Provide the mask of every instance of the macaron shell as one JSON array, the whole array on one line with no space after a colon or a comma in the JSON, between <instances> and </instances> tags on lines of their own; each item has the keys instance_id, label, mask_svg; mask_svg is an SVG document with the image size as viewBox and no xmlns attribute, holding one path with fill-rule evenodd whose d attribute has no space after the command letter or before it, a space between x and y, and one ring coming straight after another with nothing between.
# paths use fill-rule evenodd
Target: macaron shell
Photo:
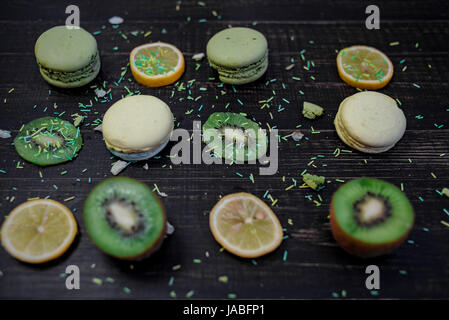
<instances>
[{"instance_id":1,"label":"macaron shell","mask_svg":"<svg viewBox=\"0 0 449 320\"><path fill-rule=\"evenodd\" d=\"M81 28L69 28L65 26L56 26L44 32L37 40L35 46L35 53L38 64L50 69L67 72L72 72L80 69L84 67L90 62L92 57L97 53L97 43L95 38L88 32Z\"/></svg>"},{"instance_id":2,"label":"macaron shell","mask_svg":"<svg viewBox=\"0 0 449 320\"><path fill-rule=\"evenodd\" d=\"M336 128L336 131L341 140L347 145L355 149L365 153L372 153L370 154L381 153L387 151L393 147L394 147L394 144L389 146L379 148L371 147L362 144L358 141L357 141L350 136L348 134L345 130L343 126L341 124L339 113L337 113L337 115L334 121L334 124Z\"/></svg>"},{"instance_id":3,"label":"macaron shell","mask_svg":"<svg viewBox=\"0 0 449 320\"><path fill-rule=\"evenodd\" d=\"M263 58L267 50L267 40L263 34L253 29L247 28L237 27L223 30L214 35L209 41L207 45L207 53L208 59L216 65L225 66L231 68L235 68L244 67L257 62Z\"/></svg>"},{"instance_id":4,"label":"macaron shell","mask_svg":"<svg viewBox=\"0 0 449 320\"><path fill-rule=\"evenodd\" d=\"M174 126L173 115L167 104L161 100L153 96L145 95L135 95L119 100L108 109L103 118L102 129L103 135L105 142L108 147L117 151L129 153L147 151L157 147L166 141L171 134Z\"/></svg>"},{"instance_id":5,"label":"macaron shell","mask_svg":"<svg viewBox=\"0 0 449 320\"><path fill-rule=\"evenodd\" d=\"M376 148L384 148L392 146L401 139L405 131L406 125L406 119L402 110L397 107L396 101L386 95L372 91L363 91L355 94L345 99L341 104L339 110L339 116L341 121L341 125L346 133L355 140L366 146Z\"/></svg>"}]
</instances>

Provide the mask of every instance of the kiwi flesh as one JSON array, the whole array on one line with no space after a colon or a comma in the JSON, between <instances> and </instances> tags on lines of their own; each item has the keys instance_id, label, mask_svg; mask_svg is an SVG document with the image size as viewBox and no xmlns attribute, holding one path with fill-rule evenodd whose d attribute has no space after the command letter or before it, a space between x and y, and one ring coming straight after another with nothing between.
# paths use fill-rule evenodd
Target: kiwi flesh
<instances>
[{"instance_id":1,"label":"kiwi flesh","mask_svg":"<svg viewBox=\"0 0 449 320\"><path fill-rule=\"evenodd\" d=\"M53 165L70 161L76 157L78 152L82 146L82 138L80 130L69 122L55 117L42 117L34 120L23 126L14 140L14 145L19 155L27 161L40 166L46 166Z\"/></svg>"},{"instance_id":2,"label":"kiwi flesh","mask_svg":"<svg viewBox=\"0 0 449 320\"><path fill-rule=\"evenodd\" d=\"M240 114L227 112L216 112L210 116L203 126L203 140L208 145L215 156L235 161L253 161L266 154L267 149L267 140L266 133L261 129L257 123Z\"/></svg>"},{"instance_id":3,"label":"kiwi flesh","mask_svg":"<svg viewBox=\"0 0 449 320\"><path fill-rule=\"evenodd\" d=\"M114 257L125 260L140 260L149 256L161 246L165 235L166 223L166 215L161 203L148 186L136 180L126 177L111 177L97 184L89 194L84 205L84 219L88 234L96 245L105 253Z\"/></svg>"},{"instance_id":4,"label":"kiwi flesh","mask_svg":"<svg viewBox=\"0 0 449 320\"><path fill-rule=\"evenodd\" d=\"M402 244L406 238L414 223L414 212L411 203L400 189L386 181L370 178L359 178L346 183L337 190L333 196L330 209L330 219L332 234L341 247L349 253L364 258L370 258L389 253Z\"/></svg>"}]
</instances>

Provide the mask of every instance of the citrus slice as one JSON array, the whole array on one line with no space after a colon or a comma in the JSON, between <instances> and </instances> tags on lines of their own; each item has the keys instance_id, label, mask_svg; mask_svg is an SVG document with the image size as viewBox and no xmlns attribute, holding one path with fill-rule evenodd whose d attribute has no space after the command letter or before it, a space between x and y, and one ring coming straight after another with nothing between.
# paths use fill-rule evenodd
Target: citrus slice
<instances>
[{"instance_id":1,"label":"citrus slice","mask_svg":"<svg viewBox=\"0 0 449 320\"><path fill-rule=\"evenodd\" d=\"M355 45L341 50L337 56L337 66L339 75L344 82L351 86L362 89L374 90L382 88L388 84L393 76L393 65L389 58L382 52L372 47L359 45Z\"/></svg>"},{"instance_id":2,"label":"citrus slice","mask_svg":"<svg viewBox=\"0 0 449 320\"><path fill-rule=\"evenodd\" d=\"M283 234L283 230L277 217L274 213L262 200L251 194L247 193L236 193L225 196L215 205L210 213L210 228L213 235L217 242L221 244L224 249L238 256L245 258L256 258L271 252L275 250L282 242Z\"/></svg>"},{"instance_id":3,"label":"citrus slice","mask_svg":"<svg viewBox=\"0 0 449 320\"><path fill-rule=\"evenodd\" d=\"M130 54L130 64L132 73L136 81L148 87L158 87L172 84L180 78L184 72L185 66L184 56L180 50L171 44L160 42L155 42L142 45L133 49Z\"/></svg>"},{"instance_id":4,"label":"citrus slice","mask_svg":"<svg viewBox=\"0 0 449 320\"><path fill-rule=\"evenodd\" d=\"M55 259L63 254L69 247L72 243L77 233L77 226L75 218L69 209L62 204L56 201L48 199L39 199L25 202L21 204L10 212L2 226L1 231L1 238L3 246L7 252L16 258L24 262L37 264L49 261Z\"/></svg>"}]
</instances>

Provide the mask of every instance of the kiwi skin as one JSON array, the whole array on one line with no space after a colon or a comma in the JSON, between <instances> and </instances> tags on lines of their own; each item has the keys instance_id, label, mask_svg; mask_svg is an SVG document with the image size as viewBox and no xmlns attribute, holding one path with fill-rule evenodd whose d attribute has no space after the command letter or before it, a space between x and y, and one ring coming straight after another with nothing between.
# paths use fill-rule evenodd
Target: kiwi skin
<instances>
[{"instance_id":1,"label":"kiwi skin","mask_svg":"<svg viewBox=\"0 0 449 320\"><path fill-rule=\"evenodd\" d=\"M164 206L160 200L159 197L155 196L161 209L164 218L163 225L163 229L154 244L145 251L137 255L131 256L119 256L111 254L105 251L98 246L96 247L105 254L112 257L120 260L133 261L139 261L143 260L147 258L157 251L161 246L166 236L166 230L167 220ZM153 193L153 191L144 183L137 181L143 185ZM96 243L90 235L87 231L92 242ZM83 209L86 211L86 208Z\"/></svg>"},{"instance_id":2,"label":"kiwi skin","mask_svg":"<svg viewBox=\"0 0 449 320\"><path fill-rule=\"evenodd\" d=\"M334 238L343 249L350 254L364 259L377 257L382 255L389 254L397 248L404 242L412 228L414 223L414 221L410 226L407 232L400 238L398 240L381 244L372 244L364 242L354 238L340 227L335 216L333 205L335 194L334 195L331 202L330 209L330 224L332 233Z\"/></svg>"}]
</instances>

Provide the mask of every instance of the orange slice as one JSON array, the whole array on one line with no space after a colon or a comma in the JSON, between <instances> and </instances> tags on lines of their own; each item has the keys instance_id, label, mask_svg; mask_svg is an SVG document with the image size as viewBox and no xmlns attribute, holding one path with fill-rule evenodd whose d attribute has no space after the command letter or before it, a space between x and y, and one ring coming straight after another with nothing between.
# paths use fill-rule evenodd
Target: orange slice
<instances>
[{"instance_id":1,"label":"orange slice","mask_svg":"<svg viewBox=\"0 0 449 320\"><path fill-rule=\"evenodd\" d=\"M1 231L1 241L6 251L14 257L24 262L36 264L46 262L55 259L63 254L69 247L72 243L77 233L77 226L75 218L69 209L62 204L56 201L48 199L40 199L24 202L10 212L2 226Z\"/></svg>"},{"instance_id":2,"label":"orange slice","mask_svg":"<svg viewBox=\"0 0 449 320\"><path fill-rule=\"evenodd\" d=\"M171 44L160 42L156 42L154 43L144 44L133 49L130 54L130 65L132 73L136 81L143 85L150 87L158 87L171 84L177 81L182 75L185 69L185 64L184 57L181 51Z\"/></svg>"},{"instance_id":3,"label":"orange slice","mask_svg":"<svg viewBox=\"0 0 449 320\"><path fill-rule=\"evenodd\" d=\"M247 193L236 193L225 196L215 205L210 213L210 228L213 235L217 242L221 244L224 249L238 256L245 258L256 258L274 251L281 244L283 237L283 230L277 217L271 209L262 200L251 194Z\"/></svg>"},{"instance_id":4,"label":"orange slice","mask_svg":"<svg viewBox=\"0 0 449 320\"><path fill-rule=\"evenodd\" d=\"M355 45L341 50L337 56L337 66L339 75L344 82L351 86L362 89L374 90L382 88L389 83L393 75L393 65L389 58L382 52L372 47L359 45Z\"/></svg>"}]
</instances>

